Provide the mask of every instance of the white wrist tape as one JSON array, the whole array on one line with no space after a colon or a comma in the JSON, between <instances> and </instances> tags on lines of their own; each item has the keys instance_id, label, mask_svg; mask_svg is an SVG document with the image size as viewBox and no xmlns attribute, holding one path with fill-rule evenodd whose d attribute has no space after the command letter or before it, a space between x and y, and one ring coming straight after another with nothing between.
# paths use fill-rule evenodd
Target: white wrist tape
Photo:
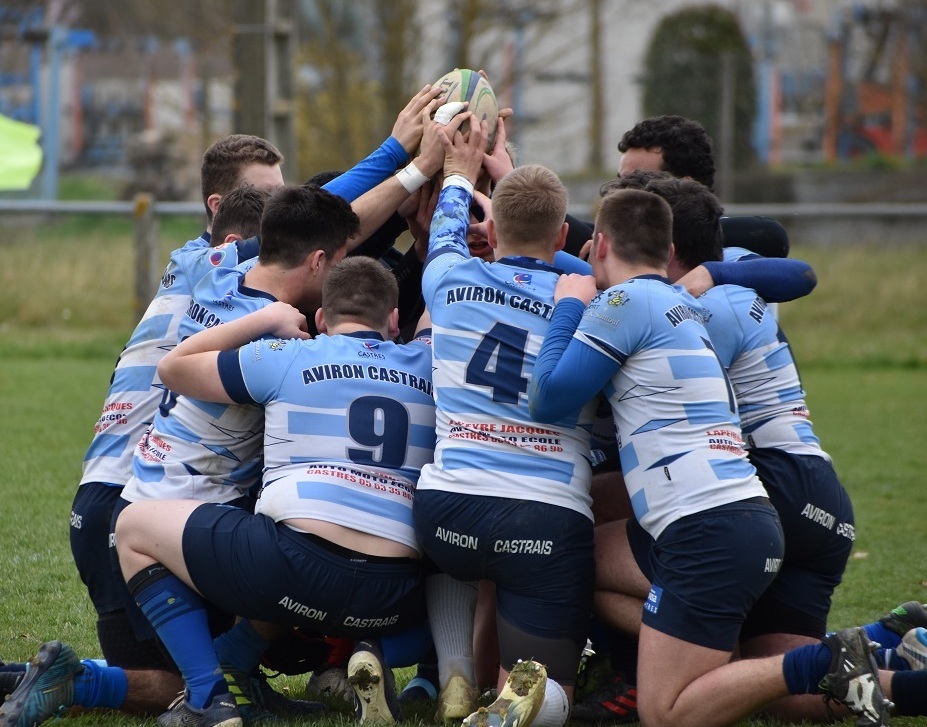
<instances>
[{"instance_id":1,"label":"white wrist tape","mask_svg":"<svg viewBox=\"0 0 927 727\"><path fill-rule=\"evenodd\" d=\"M442 125L447 125L453 117L465 110L468 105L464 102L447 102L438 108L434 116L434 121Z\"/></svg>"},{"instance_id":2,"label":"white wrist tape","mask_svg":"<svg viewBox=\"0 0 927 727\"><path fill-rule=\"evenodd\" d=\"M395 174L397 178L407 192L411 194L423 186L429 180L417 167L414 162L410 162L408 165Z\"/></svg>"},{"instance_id":3,"label":"white wrist tape","mask_svg":"<svg viewBox=\"0 0 927 727\"><path fill-rule=\"evenodd\" d=\"M445 178L443 188L450 186L458 186L464 188L472 195L474 191L474 184L466 177L459 174L454 174Z\"/></svg>"}]
</instances>

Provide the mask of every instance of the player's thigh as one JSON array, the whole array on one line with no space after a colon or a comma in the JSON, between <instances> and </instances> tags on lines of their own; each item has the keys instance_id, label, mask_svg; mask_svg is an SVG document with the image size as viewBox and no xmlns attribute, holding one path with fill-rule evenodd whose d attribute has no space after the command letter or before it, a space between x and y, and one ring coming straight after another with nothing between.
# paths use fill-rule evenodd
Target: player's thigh
<instances>
[{"instance_id":1,"label":"player's thigh","mask_svg":"<svg viewBox=\"0 0 927 727\"><path fill-rule=\"evenodd\" d=\"M651 724L659 724L662 718L669 714L682 691L700 677L730 661L731 652L700 646L656 630L645 625L641 629L639 640L637 672L637 703L641 719Z\"/></svg>"},{"instance_id":2,"label":"player's thigh","mask_svg":"<svg viewBox=\"0 0 927 727\"><path fill-rule=\"evenodd\" d=\"M70 519L70 544L76 568L99 615L123 608L127 595L125 584L110 554L110 529L112 514L120 497L122 487L114 487L99 483L87 483L78 488L72 505Z\"/></svg>"},{"instance_id":3,"label":"player's thigh","mask_svg":"<svg viewBox=\"0 0 927 727\"><path fill-rule=\"evenodd\" d=\"M595 531L596 582L596 590L606 590L646 598L650 588L650 579L643 573L629 539L629 529L634 522L630 520L619 520L596 526ZM641 530L642 536L650 537Z\"/></svg>"},{"instance_id":4,"label":"player's thigh","mask_svg":"<svg viewBox=\"0 0 927 727\"><path fill-rule=\"evenodd\" d=\"M633 517L633 511L621 471L618 465L610 467L608 463L604 463L597 468L593 470L593 474L590 493L593 501L592 507L596 526L615 521Z\"/></svg>"},{"instance_id":5,"label":"player's thigh","mask_svg":"<svg viewBox=\"0 0 927 727\"><path fill-rule=\"evenodd\" d=\"M191 500L145 500L129 504L118 516L115 529L117 548L124 575L127 579L147 564L146 557L159 563L186 582L190 581L183 553L183 535L188 518L203 502Z\"/></svg>"}]
</instances>

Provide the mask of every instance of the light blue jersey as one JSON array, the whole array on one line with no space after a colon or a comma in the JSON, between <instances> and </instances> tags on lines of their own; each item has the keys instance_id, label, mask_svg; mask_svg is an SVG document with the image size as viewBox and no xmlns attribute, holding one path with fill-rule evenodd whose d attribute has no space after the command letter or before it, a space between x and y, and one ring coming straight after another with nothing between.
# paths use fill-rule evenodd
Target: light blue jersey
<instances>
[{"instance_id":1,"label":"light blue jersey","mask_svg":"<svg viewBox=\"0 0 927 727\"><path fill-rule=\"evenodd\" d=\"M813 431L797 367L788 342L766 304L753 290L731 285L721 285L708 290L699 300L708 312L706 326L717 354L727 371L737 399L742 428L748 448L775 448L794 454L822 456L829 460Z\"/></svg>"},{"instance_id":2,"label":"light blue jersey","mask_svg":"<svg viewBox=\"0 0 927 727\"><path fill-rule=\"evenodd\" d=\"M118 359L100 417L94 428L94 437L84 459L81 484L93 482L122 487L131 475L133 454L140 439L152 421L158 405L165 396L165 390L156 373L157 363L178 342L178 327L188 308L193 287L207 272L218 267L227 268L236 266L240 260L239 244L226 244L210 249L208 232L173 252L163 275L157 292ZM250 255L256 254L257 244L250 249Z\"/></svg>"},{"instance_id":3,"label":"light blue jersey","mask_svg":"<svg viewBox=\"0 0 927 727\"><path fill-rule=\"evenodd\" d=\"M531 410L543 421L554 421L602 391L609 399L619 434L619 457L636 519L656 539L668 525L682 517L722 505L766 494L746 456L732 391L702 322L704 311L688 293L657 276L640 276L600 293L585 310L579 300L568 298L558 304L551 329L540 354L531 393Z\"/></svg>"},{"instance_id":4,"label":"light blue jersey","mask_svg":"<svg viewBox=\"0 0 927 727\"><path fill-rule=\"evenodd\" d=\"M433 457L435 441L435 412L431 376L431 351L428 338L419 338L405 345L386 342L376 332L366 331L344 335L321 335L313 340L263 340L219 355L219 369L228 395L237 402L263 405L265 472L256 510L278 521L293 518L317 519L392 540L420 550L412 525L412 505L420 471Z\"/></svg>"},{"instance_id":5,"label":"light blue jersey","mask_svg":"<svg viewBox=\"0 0 927 727\"><path fill-rule=\"evenodd\" d=\"M193 499L215 502L228 502L246 495L259 481L262 465L263 411L256 405L233 405L201 401L168 392L151 425L138 443L133 460L133 475L126 485L122 497L130 502L147 499ZM276 300L270 294L244 286L243 280L250 263L246 262L236 268L216 270L202 279L193 292L178 330L180 341L201 330L234 320L268 305Z\"/></svg>"},{"instance_id":6,"label":"light blue jersey","mask_svg":"<svg viewBox=\"0 0 927 727\"><path fill-rule=\"evenodd\" d=\"M258 244L256 239L210 247L210 233L204 233L172 253L156 294L130 338L117 363L100 417L94 428L94 437L84 459L81 483L96 482L114 486L123 486L132 473L132 460L139 440L153 420L157 407L167 395L156 373L158 361L178 343L178 327L186 312L194 287L203 276L216 267L230 268L257 255ZM351 202L386 178L409 157L396 138L389 137L381 146L347 172L326 183L323 188Z\"/></svg>"},{"instance_id":7,"label":"light blue jersey","mask_svg":"<svg viewBox=\"0 0 927 727\"><path fill-rule=\"evenodd\" d=\"M542 261L525 258L507 258L491 263L469 256L465 238L469 217L470 194L465 188L449 185L442 190L432 225L428 257L422 283L423 295L432 320L435 395L437 406L437 444L434 464L424 467L419 488L535 501L569 508L591 518L589 430L592 422L592 407L576 407L552 424L540 424L529 415L527 394L539 348L551 322L554 288L561 272Z\"/></svg>"}]
</instances>

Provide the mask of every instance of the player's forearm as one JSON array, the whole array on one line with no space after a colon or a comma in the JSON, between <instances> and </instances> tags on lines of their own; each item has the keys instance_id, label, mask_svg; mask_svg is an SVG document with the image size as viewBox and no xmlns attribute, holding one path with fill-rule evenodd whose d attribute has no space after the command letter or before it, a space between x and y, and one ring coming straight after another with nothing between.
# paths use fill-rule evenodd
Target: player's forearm
<instances>
[{"instance_id":1,"label":"player's forearm","mask_svg":"<svg viewBox=\"0 0 927 727\"><path fill-rule=\"evenodd\" d=\"M341 197L349 202L353 202L362 195L370 191L394 173L398 166L408 161L408 154L399 141L390 136L380 147L345 173L340 175L322 187L328 191Z\"/></svg>"},{"instance_id":2,"label":"player's forearm","mask_svg":"<svg viewBox=\"0 0 927 727\"><path fill-rule=\"evenodd\" d=\"M563 363L563 357L581 320L585 306L581 299L568 297L558 302L554 310L551 323L537 357L529 391L529 410L532 417L541 422L554 422L576 408L565 395L577 378L576 371L567 371Z\"/></svg>"},{"instance_id":3,"label":"player's forearm","mask_svg":"<svg viewBox=\"0 0 927 727\"><path fill-rule=\"evenodd\" d=\"M451 250L469 258L469 251L466 241L466 235L469 222L469 209L472 198L472 185L468 187L462 183L462 178L454 176L446 179L435 209L430 228L427 263L434 254Z\"/></svg>"},{"instance_id":4,"label":"player's forearm","mask_svg":"<svg viewBox=\"0 0 927 727\"><path fill-rule=\"evenodd\" d=\"M379 229L396 211L409 194L400 181L396 176L392 176L358 198L351 205L353 210L360 220L360 229L356 236L348 240L348 252L352 251Z\"/></svg>"},{"instance_id":5,"label":"player's forearm","mask_svg":"<svg viewBox=\"0 0 927 727\"><path fill-rule=\"evenodd\" d=\"M817 281L816 275L811 265L803 261L789 258L770 258L757 257L733 262L708 262L703 264L716 285L733 284L752 289L769 302L785 302L808 295L815 288Z\"/></svg>"}]
</instances>

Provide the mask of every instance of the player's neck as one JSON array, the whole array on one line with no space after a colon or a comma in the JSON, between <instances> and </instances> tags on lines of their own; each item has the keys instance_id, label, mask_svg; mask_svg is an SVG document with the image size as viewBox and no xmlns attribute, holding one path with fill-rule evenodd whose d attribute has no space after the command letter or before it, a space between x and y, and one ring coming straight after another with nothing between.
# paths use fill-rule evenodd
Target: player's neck
<instances>
[{"instance_id":1,"label":"player's neck","mask_svg":"<svg viewBox=\"0 0 927 727\"><path fill-rule=\"evenodd\" d=\"M540 260L549 264L553 264L555 251L548 245L509 245L498 243L495 252L495 259L497 260L508 257L525 257L533 259Z\"/></svg>"},{"instance_id":2,"label":"player's neck","mask_svg":"<svg viewBox=\"0 0 927 727\"><path fill-rule=\"evenodd\" d=\"M657 275L663 277L667 277L667 269L644 265L634 265L628 264L622 261L615 260L607 266L606 270L609 286L617 285L636 277L647 275Z\"/></svg>"}]
</instances>

